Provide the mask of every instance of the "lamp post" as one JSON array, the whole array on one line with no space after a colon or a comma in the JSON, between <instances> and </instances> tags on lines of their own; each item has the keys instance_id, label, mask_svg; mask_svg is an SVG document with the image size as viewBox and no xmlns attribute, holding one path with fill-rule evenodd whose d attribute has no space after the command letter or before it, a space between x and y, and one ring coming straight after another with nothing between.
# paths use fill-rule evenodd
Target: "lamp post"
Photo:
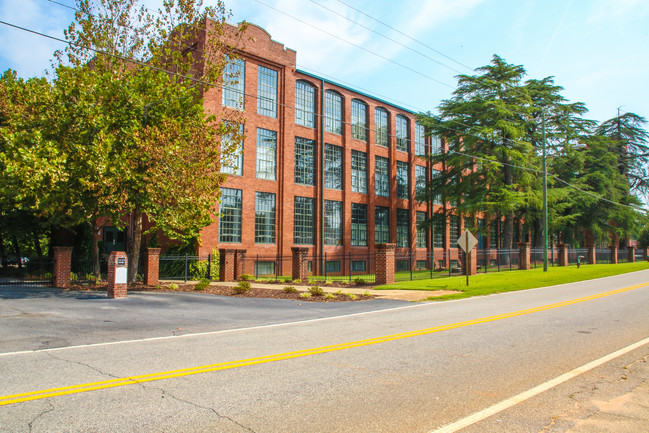
<instances>
[{"instance_id":1,"label":"lamp post","mask_svg":"<svg viewBox=\"0 0 649 433\"><path fill-rule=\"evenodd\" d=\"M542 155L543 173L543 271L548 272L548 220L547 197L547 168L546 147L545 124L545 117L543 109L542 112L542 146L543 151Z\"/></svg>"}]
</instances>

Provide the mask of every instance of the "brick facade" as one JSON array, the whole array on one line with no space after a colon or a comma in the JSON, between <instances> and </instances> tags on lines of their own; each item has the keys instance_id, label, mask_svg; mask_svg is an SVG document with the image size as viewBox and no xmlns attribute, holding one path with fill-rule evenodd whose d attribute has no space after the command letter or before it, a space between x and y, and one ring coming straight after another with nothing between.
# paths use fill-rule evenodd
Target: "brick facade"
<instances>
[{"instance_id":1,"label":"brick facade","mask_svg":"<svg viewBox=\"0 0 649 433\"><path fill-rule=\"evenodd\" d=\"M125 298L127 297L127 279L128 259L126 253L122 251L112 251L108 258L108 283L107 296L112 299Z\"/></svg>"},{"instance_id":2,"label":"brick facade","mask_svg":"<svg viewBox=\"0 0 649 433\"><path fill-rule=\"evenodd\" d=\"M54 286L58 288L64 288L70 286L71 276L71 263L72 247L54 247L54 269L53 276Z\"/></svg>"}]
</instances>

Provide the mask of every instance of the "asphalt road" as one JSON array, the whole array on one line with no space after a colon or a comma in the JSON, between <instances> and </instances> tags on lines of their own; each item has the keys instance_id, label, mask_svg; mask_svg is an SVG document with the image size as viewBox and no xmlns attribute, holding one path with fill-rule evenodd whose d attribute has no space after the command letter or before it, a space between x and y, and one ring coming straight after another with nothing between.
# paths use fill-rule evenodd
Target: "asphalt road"
<instances>
[{"instance_id":1,"label":"asphalt road","mask_svg":"<svg viewBox=\"0 0 649 433\"><path fill-rule=\"evenodd\" d=\"M0 421L0 431L52 431L325 432L430 432L473 415L649 336L649 270L612 278L452 302L415 304L384 300L344 304L319 304L212 297L196 294L181 295L137 294L122 302L34 288L23 299L0 290ZM642 390L649 383L648 346L643 344L588 371L466 427L466 432L588 432L589 423L617 422L615 431L649 431L641 416L648 411ZM606 415L630 407L641 415L610 419Z\"/></svg>"}]
</instances>

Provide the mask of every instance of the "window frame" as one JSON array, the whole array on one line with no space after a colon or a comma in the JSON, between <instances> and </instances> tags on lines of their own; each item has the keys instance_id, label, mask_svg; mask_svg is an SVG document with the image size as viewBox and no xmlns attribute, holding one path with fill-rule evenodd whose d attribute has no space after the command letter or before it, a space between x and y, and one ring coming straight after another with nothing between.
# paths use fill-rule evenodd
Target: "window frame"
<instances>
[{"instance_id":1,"label":"window frame","mask_svg":"<svg viewBox=\"0 0 649 433\"><path fill-rule=\"evenodd\" d=\"M278 132L262 128L257 128L256 168L256 178L259 179L277 181L277 133ZM272 164L272 176L269 168ZM272 145L267 144L272 143Z\"/></svg>"},{"instance_id":2,"label":"window frame","mask_svg":"<svg viewBox=\"0 0 649 433\"><path fill-rule=\"evenodd\" d=\"M409 143L410 139L409 126L409 119L401 114L395 115L395 128L396 146L396 150L408 153L409 151Z\"/></svg>"},{"instance_id":3,"label":"window frame","mask_svg":"<svg viewBox=\"0 0 649 433\"><path fill-rule=\"evenodd\" d=\"M390 115L389 111L382 107L375 107L375 145L383 147L389 147L390 121Z\"/></svg>"},{"instance_id":4,"label":"window frame","mask_svg":"<svg viewBox=\"0 0 649 433\"><path fill-rule=\"evenodd\" d=\"M294 183L304 185L315 186L315 162L316 144L315 140L295 136L294 145Z\"/></svg>"},{"instance_id":5,"label":"window frame","mask_svg":"<svg viewBox=\"0 0 649 433\"><path fill-rule=\"evenodd\" d=\"M317 91L315 86L309 82L304 80L296 80L295 99L295 124L311 128L315 128L316 96Z\"/></svg>"},{"instance_id":6,"label":"window frame","mask_svg":"<svg viewBox=\"0 0 649 433\"><path fill-rule=\"evenodd\" d=\"M227 188L220 188L221 195L219 207L219 243L241 243L242 237L242 199L243 195L241 189ZM233 199L234 203L228 201Z\"/></svg>"},{"instance_id":7,"label":"window frame","mask_svg":"<svg viewBox=\"0 0 649 433\"><path fill-rule=\"evenodd\" d=\"M257 107L257 114L268 117L277 118L278 112L277 108L278 96L278 71L263 65L258 65Z\"/></svg>"},{"instance_id":8,"label":"window frame","mask_svg":"<svg viewBox=\"0 0 649 433\"><path fill-rule=\"evenodd\" d=\"M257 191L255 193L255 243L262 244L276 244L276 193ZM260 210L260 207L265 207L266 205L270 208ZM266 203L262 203L262 200L268 200Z\"/></svg>"},{"instance_id":9,"label":"window frame","mask_svg":"<svg viewBox=\"0 0 649 433\"><path fill-rule=\"evenodd\" d=\"M351 104L351 133L352 138L365 142L367 142L368 136L368 104L359 99L352 99Z\"/></svg>"},{"instance_id":10,"label":"window frame","mask_svg":"<svg viewBox=\"0 0 649 433\"><path fill-rule=\"evenodd\" d=\"M367 154L368 153L356 150L352 150L351 155L351 188L352 192L367 194L368 176L368 161Z\"/></svg>"}]
</instances>

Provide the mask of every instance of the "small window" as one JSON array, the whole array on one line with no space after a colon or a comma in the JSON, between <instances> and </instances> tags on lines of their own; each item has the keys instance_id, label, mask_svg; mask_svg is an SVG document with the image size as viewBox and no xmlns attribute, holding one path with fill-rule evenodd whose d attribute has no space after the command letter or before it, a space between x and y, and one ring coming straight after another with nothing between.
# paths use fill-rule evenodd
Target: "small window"
<instances>
[{"instance_id":1,"label":"small window","mask_svg":"<svg viewBox=\"0 0 649 433\"><path fill-rule=\"evenodd\" d=\"M275 261L259 261L255 263L255 276L276 275L275 266Z\"/></svg>"},{"instance_id":2,"label":"small window","mask_svg":"<svg viewBox=\"0 0 649 433\"><path fill-rule=\"evenodd\" d=\"M416 263L416 269L419 270L424 270L428 268L427 265L427 261L425 260L417 260Z\"/></svg>"},{"instance_id":3,"label":"small window","mask_svg":"<svg viewBox=\"0 0 649 433\"><path fill-rule=\"evenodd\" d=\"M339 261L327 261L325 265L326 272L340 272L341 266L341 262Z\"/></svg>"},{"instance_id":4,"label":"small window","mask_svg":"<svg viewBox=\"0 0 649 433\"><path fill-rule=\"evenodd\" d=\"M351 263L351 268L352 272L365 272L366 270L366 261L359 261L353 260Z\"/></svg>"},{"instance_id":5,"label":"small window","mask_svg":"<svg viewBox=\"0 0 649 433\"><path fill-rule=\"evenodd\" d=\"M396 260L396 271L401 272L409 271L410 269L410 261L408 260Z\"/></svg>"}]
</instances>

